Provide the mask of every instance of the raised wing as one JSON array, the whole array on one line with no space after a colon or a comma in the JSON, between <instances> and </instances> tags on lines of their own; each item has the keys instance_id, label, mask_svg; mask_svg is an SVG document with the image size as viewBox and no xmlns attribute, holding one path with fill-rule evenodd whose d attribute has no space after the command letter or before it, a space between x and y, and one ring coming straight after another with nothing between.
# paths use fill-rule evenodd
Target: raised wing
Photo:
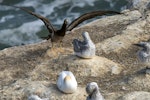
<instances>
[{"instance_id":1,"label":"raised wing","mask_svg":"<svg viewBox=\"0 0 150 100\"><path fill-rule=\"evenodd\" d=\"M67 26L67 31L70 31L84 21L95 17L98 16L100 16L108 14L121 14L119 12L113 11L92 11L94 12L90 12L82 15L73 21L71 22L73 23L69 24L68 28Z\"/></svg>"},{"instance_id":2,"label":"raised wing","mask_svg":"<svg viewBox=\"0 0 150 100\"><path fill-rule=\"evenodd\" d=\"M51 32L53 34L55 31L54 27L52 25L48 19L42 16L31 11L22 7L14 6L12 7L18 8L25 11L26 12L38 18L43 21L47 28L50 34Z\"/></svg>"}]
</instances>

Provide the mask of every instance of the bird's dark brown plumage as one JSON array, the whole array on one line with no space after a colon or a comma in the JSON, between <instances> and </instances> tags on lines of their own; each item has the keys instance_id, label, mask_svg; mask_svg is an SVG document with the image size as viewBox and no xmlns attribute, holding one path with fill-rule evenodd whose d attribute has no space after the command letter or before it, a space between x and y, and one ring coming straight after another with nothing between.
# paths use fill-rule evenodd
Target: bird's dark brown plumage
<instances>
[{"instance_id":1,"label":"bird's dark brown plumage","mask_svg":"<svg viewBox=\"0 0 150 100\"><path fill-rule=\"evenodd\" d=\"M90 12L82 15L73 21L72 22L69 26L68 24L67 30L70 31L84 21L95 17L98 16L100 16L108 14L120 14L120 12L112 11L92 11L94 12Z\"/></svg>"},{"instance_id":2,"label":"bird's dark brown plumage","mask_svg":"<svg viewBox=\"0 0 150 100\"><path fill-rule=\"evenodd\" d=\"M65 35L67 31L71 31L73 29L81 23L86 20L93 18L97 16L100 16L108 14L120 14L119 12L113 11L95 11L84 14L79 17L73 21L68 25L67 20L65 19L61 28L62 29L57 30L59 29L54 28L54 27L48 19L40 15L33 12L22 7L12 6L18 8L19 8L38 18L42 20L47 28L49 32L49 35L45 38L48 39L46 40L51 39L51 42L55 42L62 41L62 40Z\"/></svg>"}]
</instances>

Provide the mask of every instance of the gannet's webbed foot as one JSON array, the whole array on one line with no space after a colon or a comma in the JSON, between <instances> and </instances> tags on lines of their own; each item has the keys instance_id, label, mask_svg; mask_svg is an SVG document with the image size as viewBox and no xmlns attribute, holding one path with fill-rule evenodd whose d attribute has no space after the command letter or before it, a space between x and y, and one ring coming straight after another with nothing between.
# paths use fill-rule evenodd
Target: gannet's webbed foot
<instances>
[{"instance_id":1,"label":"gannet's webbed foot","mask_svg":"<svg viewBox=\"0 0 150 100\"><path fill-rule=\"evenodd\" d=\"M80 41L78 39L74 39L72 43L74 48L75 53L76 52L79 52L80 51L80 47L78 43Z\"/></svg>"}]
</instances>

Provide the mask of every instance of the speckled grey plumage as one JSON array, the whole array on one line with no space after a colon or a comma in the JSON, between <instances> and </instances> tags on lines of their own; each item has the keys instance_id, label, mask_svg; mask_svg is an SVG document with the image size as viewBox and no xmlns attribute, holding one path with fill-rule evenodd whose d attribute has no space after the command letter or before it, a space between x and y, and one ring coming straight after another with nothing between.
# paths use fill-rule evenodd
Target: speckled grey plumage
<instances>
[{"instance_id":1,"label":"speckled grey plumage","mask_svg":"<svg viewBox=\"0 0 150 100\"><path fill-rule=\"evenodd\" d=\"M146 7L149 11L150 9L150 2L149 2Z\"/></svg>"},{"instance_id":2,"label":"speckled grey plumage","mask_svg":"<svg viewBox=\"0 0 150 100\"><path fill-rule=\"evenodd\" d=\"M91 58L95 56L95 50L96 52L95 45L92 41L88 33L89 32L84 32L83 31L82 36L84 40L83 41L77 40L79 39L74 39L72 43L73 43L73 44L75 55L83 58Z\"/></svg>"},{"instance_id":3,"label":"speckled grey plumage","mask_svg":"<svg viewBox=\"0 0 150 100\"><path fill-rule=\"evenodd\" d=\"M28 98L28 100L50 100L47 98L41 99L39 96L35 95L30 95Z\"/></svg>"},{"instance_id":4,"label":"speckled grey plumage","mask_svg":"<svg viewBox=\"0 0 150 100\"><path fill-rule=\"evenodd\" d=\"M139 60L144 66L145 67L146 65L146 73L149 74L150 74L150 42L141 42L137 44L134 45L141 47L143 48L137 52L137 55Z\"/></svg>"},{"instance_id":5,"label":"speckled grey plumage","mask_svg":"<svg viewBox=\"0 0 150 100\"><path fill-rule=\"evenodd\" d=\"M92 83L88 83L86 87L86 91L88 95L89 96L85 99L88 100L105 100L101 94L99 90L99 88L96 82L90 82Z\"/></svg>"}]
</instances>

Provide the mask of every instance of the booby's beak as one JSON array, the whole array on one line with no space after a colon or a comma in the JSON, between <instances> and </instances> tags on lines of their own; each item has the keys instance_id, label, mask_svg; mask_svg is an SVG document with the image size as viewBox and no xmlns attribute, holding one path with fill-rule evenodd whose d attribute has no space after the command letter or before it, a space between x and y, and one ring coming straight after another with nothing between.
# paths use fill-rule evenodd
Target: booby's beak
<instances>
[{"instance_id":1,"label":"booby's beak","mask_svg":"<svg viewBox=\"0 0 150 100\"><path fill-rule=\"evenodd\" d=\"M87 85L86 90L87 94L90 94L91 92L88 86Z\"/></svg>"}]
</instances>

